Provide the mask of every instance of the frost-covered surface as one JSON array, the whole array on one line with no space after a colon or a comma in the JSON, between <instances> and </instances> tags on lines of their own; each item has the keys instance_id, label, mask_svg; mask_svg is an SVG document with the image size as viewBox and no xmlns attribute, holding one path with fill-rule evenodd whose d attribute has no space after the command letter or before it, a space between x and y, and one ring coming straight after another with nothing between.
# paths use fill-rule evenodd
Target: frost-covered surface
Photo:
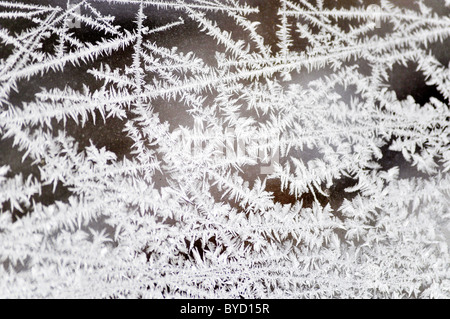
<instances>
[{"instance_id":1,"label":"frost-covered surface","mask_svg":"<svg viewBox=\"0 0 450 319\"><path fill-rule=\"evenodd\" d=\"M449 1L331 1L309 0L250 1L224 0L133 0L39 1L0 1L0 136L0 298L52 297L189 298L221 297L230 298L333 298L450 297L449 243L450 233L450 180L449 117L450 75L447 52L450 32ZM426 80L425 86L434 90L433 97L394 89L415 82L417 77Z\"/></svg>"}]
</instances>

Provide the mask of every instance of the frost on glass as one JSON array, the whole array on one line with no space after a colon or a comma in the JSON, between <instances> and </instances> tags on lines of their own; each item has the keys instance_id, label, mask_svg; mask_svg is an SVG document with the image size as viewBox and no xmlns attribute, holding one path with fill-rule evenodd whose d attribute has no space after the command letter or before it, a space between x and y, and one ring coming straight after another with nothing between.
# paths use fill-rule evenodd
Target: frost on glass
<instances>
[{"instance_id":1,"label":"frost on glass","mask_svg":"<svg viewBox=\"0 0 450 319\"><path fill-rule=\"evenodd\" d=\"M450 298L449 244L450 240L450 177L449 118L450 78L448 50L450 30L449 1L334 1L312 0L241 1L233 0L151 0L0 1L0 297L7 298L341 298Z\"/></svg>"}]
</instances>

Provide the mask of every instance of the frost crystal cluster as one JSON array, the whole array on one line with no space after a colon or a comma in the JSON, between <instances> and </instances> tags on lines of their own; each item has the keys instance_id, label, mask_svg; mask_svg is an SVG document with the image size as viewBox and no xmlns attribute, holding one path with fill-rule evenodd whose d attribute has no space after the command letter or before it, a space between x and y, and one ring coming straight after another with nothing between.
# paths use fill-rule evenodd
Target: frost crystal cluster
<instances>
[{"instance_id":1,"label":"frost crystal cluster","mask_svg":"<svg viewBox=\"0 0 450 319\"><path fill-rule=\"evenodd\" d=\"M449 108L450 90L449 47L450 25L450 1L264 0L0 0L0 298L450 298L450 187Z\"/></svg>"}]
</instances>

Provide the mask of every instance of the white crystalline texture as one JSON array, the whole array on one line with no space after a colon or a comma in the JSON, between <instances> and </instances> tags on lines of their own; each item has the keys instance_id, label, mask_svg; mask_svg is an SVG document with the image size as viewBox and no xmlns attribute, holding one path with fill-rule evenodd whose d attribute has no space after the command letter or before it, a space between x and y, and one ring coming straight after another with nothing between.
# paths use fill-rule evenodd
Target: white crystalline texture
<instances>
[{"instance_id":1,"label":"white crystalline texture","mask_svg":"<svg viewBox=\"0 0 450 319\"><path fill-rule=\"evenodd\" d=\"M449 240L450 174L449 122L450 76L448 46L450 33L449 2L417 1L406 7L404 1L381 1L376 5L349 6L347 1L293 0L268 1L210 0L119 0L49 1L5 1L0 1L0 298L450 298Z\"/></svg>"}]
</instances>

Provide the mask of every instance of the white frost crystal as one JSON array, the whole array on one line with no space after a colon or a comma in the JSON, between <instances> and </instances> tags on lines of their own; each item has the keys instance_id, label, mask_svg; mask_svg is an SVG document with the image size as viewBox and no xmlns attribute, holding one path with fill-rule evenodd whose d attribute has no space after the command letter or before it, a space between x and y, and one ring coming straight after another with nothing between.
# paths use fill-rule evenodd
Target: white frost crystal
<instances>
[{"instance_id":1,"label":"white frost crystal","mask_svg":"<svg viewBox=\"0 0 450 319\"><path fill-rule=\"evenodd\" d=\"M407 8L393 1L371 1L372 5L344 6L345 1L287 0L272 1L204 0L114 0L52 1L0 0L0 221L0 298L239 298L449 298L450 168L449 127L450 74L447 56L450 25L449 2L417 1ZM401 97L394 82L399 68L422 79L437 93L426 99L412 91ZM416 80L411 75L398 84L403 86Z\"/></svg>"}]
</instances>

